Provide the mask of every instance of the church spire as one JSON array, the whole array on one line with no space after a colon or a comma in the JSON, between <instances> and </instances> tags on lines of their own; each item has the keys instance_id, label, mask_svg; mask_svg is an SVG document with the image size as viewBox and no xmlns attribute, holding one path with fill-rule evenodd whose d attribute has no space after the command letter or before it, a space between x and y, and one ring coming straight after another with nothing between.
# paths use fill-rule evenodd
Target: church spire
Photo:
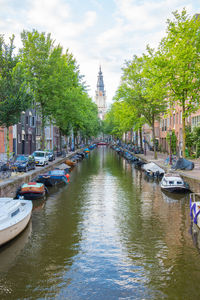
<instances>
[{"instance_id":1,"label":"church spire","mask_svg":"<svg viewBox=\"0 0 200 300\"><path fill-rule=\"evenodd\" d=\"M95 101L98 108L98 115L101 120L104 120L104 118L106 111L106 93L104 89L104 85L103 76L101 69L101 65L99 68L97 83L97 87Z\"/></svg>"},{"instance_id":2,"label":"church spire","mask_svg":"<svg viewBox=\"0 0 200 300\"><path fill-rule=\"evenodd\" d=\"M101 70L101 66L100 64L99 70L97 82L97 92L102 92L103 95L105 95L104 86L103 75Z\"/></svg>"}]
</instances>

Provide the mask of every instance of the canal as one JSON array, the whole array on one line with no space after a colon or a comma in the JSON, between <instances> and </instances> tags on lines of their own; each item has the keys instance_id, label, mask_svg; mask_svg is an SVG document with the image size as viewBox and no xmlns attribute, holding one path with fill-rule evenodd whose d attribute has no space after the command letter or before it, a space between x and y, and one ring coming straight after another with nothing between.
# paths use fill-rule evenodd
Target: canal
<instances>
[{"instance_id":1,"label":"canal","mask_svg":"<svg viewBox=\"0 0 200 300\"><path fill-rule=\"evenodd\" d=\"M102 299L107 300L126 299L198 299L200 292L200 256L198 248L198 232L193 235L189 213L189 201L187 196L172 198L162 193L157 183L147 181L141 171L135 169L112 150L102 147L92 151L88 158L79 163L72 172L69 185L61 188L52 190L46 202L35 203L31 221L26 230L16 239L0 249L0 299Z\"/></svg>"}]
</instances>

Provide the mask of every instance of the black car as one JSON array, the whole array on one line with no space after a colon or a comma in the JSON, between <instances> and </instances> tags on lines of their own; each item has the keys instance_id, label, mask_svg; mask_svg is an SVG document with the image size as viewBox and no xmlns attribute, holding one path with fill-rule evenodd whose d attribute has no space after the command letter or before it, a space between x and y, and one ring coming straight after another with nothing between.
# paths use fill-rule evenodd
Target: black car
<instances>
[{"instance_id":1,"label":"black car","mask_svg":"<svg viewBox=\"0 0 200 300\"><path fill-rule=\"evenodd\" d=\"M30 155L31 156L23 155L18 155L16 158L12 167L13 171L15 170L19 172L26 172L32 169L35 169L35 162L34 157Z\"/></svg>"}]
</instances>

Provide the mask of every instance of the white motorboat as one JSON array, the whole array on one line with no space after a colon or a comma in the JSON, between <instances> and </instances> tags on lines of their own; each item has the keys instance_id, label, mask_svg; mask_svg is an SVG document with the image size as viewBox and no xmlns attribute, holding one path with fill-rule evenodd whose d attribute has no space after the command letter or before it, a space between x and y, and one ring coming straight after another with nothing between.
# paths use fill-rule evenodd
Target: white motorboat
<instances>
[{"instance_id":1,"label":"white motorboat","mask_svg":"<svg viewBox=\"0 0 200 300\"><path fill-rule=\"evenodd\" d=\"M200 194L196 193L192 193L191 195L190 193L190 214L191 218L195 224L196 224L199 229L200 229Z\"/></svg>"},{"instance_id":2,"label":"white motorboat","mask_svg":"<svg viewBox=\"0 0 200 300\"><path fill-rule=\"evenodd\" d=\"M183 180L179 174L175 173L165 173L161 181L161 188L163 191L179 193L177 192L186 192L190 191L189 185Z\"/></svg>"},{"instance_id":3,"label":"white motorboat","mask_svg":"<svg viewBox=\"0 0 200 300\"><path fill-rule=\"evenodd\" d=\"M140 168L144 171L146 175L152 178L162 178L165 172L164 169L163 169L153 162L151 162L146 164L145 164Z\"/></svg>"},{"instance_id":4,"label":"white motorboat","mask_svg":"<svg viewBox=\"0 0 200 300\"><path fill-rule=\"evenodd\" d=\"M14 238L24 230L28 223L30 219L32 210L32 201L19 199L15 200L12 198L0 198L0 246L4 244Z\"/></svg>"}]
</instances>

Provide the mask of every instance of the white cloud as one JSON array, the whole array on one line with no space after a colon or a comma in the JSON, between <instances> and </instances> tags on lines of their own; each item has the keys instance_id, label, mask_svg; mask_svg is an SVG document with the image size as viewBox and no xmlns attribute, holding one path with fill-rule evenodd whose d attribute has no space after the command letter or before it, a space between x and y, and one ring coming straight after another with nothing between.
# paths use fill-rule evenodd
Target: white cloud
<instances>
[{"instance_id":1,"label":"white cloud","mask_svg":"<svg viewBox=\"0 0 200 300\"><path fill-rule=\"evenodd\" d=\"M37 27L44 28L44 30L61 35L64 37L71 37L75 38L82 33L88 28L92 26L95 22L96 18L96 11L89 11L84 15L84 19L79 22L73 20L72 15L73 15L70 6L62 0L35 0L31 2L32 4L27 14L28 23L33 24Z\"/></svg>"}]
</instances>

